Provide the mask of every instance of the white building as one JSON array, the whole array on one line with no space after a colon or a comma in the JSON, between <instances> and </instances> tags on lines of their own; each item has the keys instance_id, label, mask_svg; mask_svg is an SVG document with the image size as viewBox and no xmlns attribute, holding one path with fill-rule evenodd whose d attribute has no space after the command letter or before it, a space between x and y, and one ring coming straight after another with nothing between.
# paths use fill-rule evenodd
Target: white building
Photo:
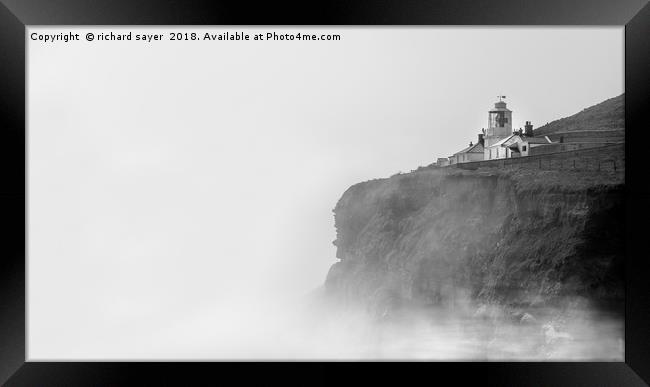
<instances>
[{"instance_id":1,"label":"white building","mask_svg":"<svg viewBox=\"0 0 650 387\"><path fill-rule=\"evenodd\" d=\"M491 146L494 150L494 154L500 155L496 158L512 158L532 155L535 154L534 149L542 146L554 144L547 136L531 137L518 133L514 133Z\"/></svg>"},{"instance_id":2,"label":"white building","mask_svg":"<svg viewBox=\"0 0 650 387\"><path fill-rule=\"evenodd\" d=\"M504 148L501 143L513 135L512 126L512 111L507 108L502 96L500 96L493 109L488 112L488 126L484 134L484 160L499 159L508 157Z\"/></svg>"},{"instance_id":3,"label":"white building","mask_svg":"<svg viewBox=\"0 0 650 387\"><path fill-rule=\"evenodd\" d=\"M482 161L484 158L484 147L482 142L479 136L479 141L475 145L471 141L468 147L461 150L450 157L454 158L454 164L459 163L463 163L475 161Z\"/></svg>"},{"instance_id":4,"label":"white building","mask_svg":"<svg viewBox=\"0 0 650 387\"><path fill-rule=\"evenodd\" d=\"M509 149L509 157L516 157L527 156L537 154L536 151L539 148L544 146L554 144L558 144L553 142L546 136L531 137L523 135L516 135L517 139L513 142L508 145Z\"/></svg>"},{"instance_id":5,"label":"white building","mask_svg":"<svg viewBox=\"0 0 650 387\"><path fill-rule=\"evenodd\" d=\"M515 146L522 141L519 135L510 133L510 135L493 144L490 148L491 159L498 159L509 158L513 157L512 152L511 146Z\"/></svg>"},{"instance_id":6,"label":"white building","mask_svg":"<svg viewBox=\"0 0 650 387\"><path fill-rule=\"evenodd\" d=\"M438 158L436 165L445 166L476 161L506 159L548 153L556 150L558 143L553 142L546 136L534 136L533 127L530 121L526 121L525 132L521 129L513 132L512 127L512 111L506 108L506 103L502 100L506 96L500 96L493 109L488 112L488 128L483 130L478 136L478 141L475 145L470 141L469 146L455 153L447 158ZM555 147L546 147L549 145L555 145Z\"/></svg>"}]
</instances>

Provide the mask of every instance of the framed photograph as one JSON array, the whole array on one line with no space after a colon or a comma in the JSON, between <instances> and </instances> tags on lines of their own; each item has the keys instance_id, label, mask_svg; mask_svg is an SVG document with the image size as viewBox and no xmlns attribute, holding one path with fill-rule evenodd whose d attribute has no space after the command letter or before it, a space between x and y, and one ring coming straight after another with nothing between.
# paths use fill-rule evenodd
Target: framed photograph
<instances>
[{"instance_id":1,"label":"framed photograph","mask_svg":"<svg viewBox=\"0 0 650 387\"><path fill-rule=\"evenodd\" d=\"M643 386L650 382L650 292L645 220L650 217L645 148L650 77L650 8L646 1L600 2L429 1L368 3L275 4L73 1L56 2L3 0L0 8L2 169L3 253L0 286L0 381L9 386L36 385L213 384L227 377L305 382L315 378L335 382L342 370L361 371L352 378L383 377L383 367L400 366L396 372L482 385Z\"/></svg>"}]
</instances>

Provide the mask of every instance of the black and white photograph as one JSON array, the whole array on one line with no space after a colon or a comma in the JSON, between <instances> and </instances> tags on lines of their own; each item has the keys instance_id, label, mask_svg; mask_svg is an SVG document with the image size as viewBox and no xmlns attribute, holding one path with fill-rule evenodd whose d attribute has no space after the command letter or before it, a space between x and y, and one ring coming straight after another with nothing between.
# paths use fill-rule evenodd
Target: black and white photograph
<instances>
[{"instance_id":1,"label":"black and white photograph","mask_svg":"<svg viewBox=\"0 0 650 387\"><path fill-rule=\"evenodd\" d=\"M68 8L0 0L0 47L6 59L0 59L0 130L4 130L3 253L0 283L0 385L194 385L175 372L205 372L210 383L228 379L225 372L272 378L272 366L352 363L419 364L427 374L455 373L459 382L483 385L646 385L650 380L645 359L650 359L645 231L650 197L644 164L648 106L650 7L642 1L619 11L610 5L523 8L505 0L489 5L467 0L456 5L385 4L373 10L358 4L330 4L301 17L264 7L246 15L236 8L142 2L142 11L125 11L126 5ZM311 368L310 375L339 375L341 371Z\"/></svg>"},{"instance_id":2,"label":"black and white photograph","mask_svg":"<svg viewBox=\"0 0 650 387\"><path fill-rule=\"evenodd\" d=\"M623 233L624 147L623 32L621 28L242 28L36 28L28 29L27 77L28 107L28 357L38 360L116 359L374 359L497 360L623 360Z\"/></svg>"}]
</instances>

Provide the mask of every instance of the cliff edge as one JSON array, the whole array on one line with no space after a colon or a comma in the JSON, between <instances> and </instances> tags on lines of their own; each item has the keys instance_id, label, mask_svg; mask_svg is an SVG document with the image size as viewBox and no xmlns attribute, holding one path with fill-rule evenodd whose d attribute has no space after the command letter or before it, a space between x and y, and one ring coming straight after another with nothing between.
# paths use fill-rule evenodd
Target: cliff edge
<instances>
[{"instance_id":1,"label":"cliff edge","mask_svg":"<svg viewBox=\"0 0 650 387\"><path fill-rule=\"evenodd\" d=\"M356 184L345 192L335 207L337 262L330 268L325 285L326 293L341 303L363 304L374 313L385 315L405 305L450 306L471 303L477 305L493 304L522 310L558 304L569 297L579 297L598 307L621 306L623 299L624 220L624 178L622 172L592 172L521 170L483 170L467 171L441 168L413 172Z\"/></svg>"}]
</instances>

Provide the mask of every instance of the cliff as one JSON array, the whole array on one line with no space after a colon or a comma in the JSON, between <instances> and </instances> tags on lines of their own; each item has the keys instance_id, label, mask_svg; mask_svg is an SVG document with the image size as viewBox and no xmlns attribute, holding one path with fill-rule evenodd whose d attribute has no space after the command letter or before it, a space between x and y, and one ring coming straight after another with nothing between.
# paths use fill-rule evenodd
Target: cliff
<instances>
[{"instance_id":1,"label":"cliff","mask_svg":"<svg viewBox=\"0 0 650 387\"><path fill-rule=\"evenodd\" d=\"M327 293L341 304L352 303L364 305L372 312L387 315L405 305L437 306L480 305L494 304L524 311L537 306L558 305L568 298L586 299L592 305L605 308L622 303L623 296L624 221L623 176L621 172L586 172L523 170L484 170L468 171L445 169L429 169L356 184L345 192L334 208L338 262L330 268L325 285Z\"/></svg>"}]
</instances>

